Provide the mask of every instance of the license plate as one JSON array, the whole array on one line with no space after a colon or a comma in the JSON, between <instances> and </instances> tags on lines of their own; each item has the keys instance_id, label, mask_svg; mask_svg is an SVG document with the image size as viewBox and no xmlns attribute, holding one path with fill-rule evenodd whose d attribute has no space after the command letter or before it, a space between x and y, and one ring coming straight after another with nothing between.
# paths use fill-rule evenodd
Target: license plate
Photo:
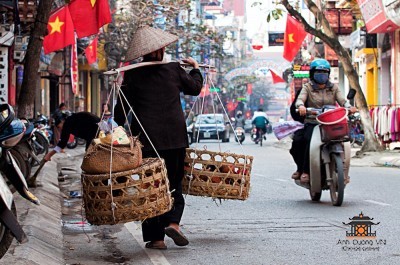
<instances>
[{"instance_id":1,"label":"license plate","mask_svg":"<svg viewBox=\"0 0 400 265\"><path fill-rule=\"evenodd\" d=\"M204 135L203 133L204 138L210 138L210 136L211 136L209 132L204 132Z\"/></svg>"}]
</instances>

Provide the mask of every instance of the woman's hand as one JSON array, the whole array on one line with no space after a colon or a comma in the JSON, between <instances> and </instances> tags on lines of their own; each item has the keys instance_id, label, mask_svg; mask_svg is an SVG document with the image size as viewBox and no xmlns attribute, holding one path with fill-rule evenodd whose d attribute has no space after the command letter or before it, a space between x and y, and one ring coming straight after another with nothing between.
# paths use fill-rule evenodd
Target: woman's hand
<instances>
[{"instance_id":1,"label":"woman's hand","mask_svg":"<svg viewBox=\"0 0 400 265\"><path fill-rule=\"evenodd\" d=\"M349 108L349 113L352 114L358 112L358 109L355 107L353 106Z\"/></svg>"},{"instance_id":2,"label":"woman's hand","mask_svg":"<svg viewBox=\"0 0 400 265\"><path fill-rule=\"evenodd\" d=\"M302 105L298 107L298 111L300 115L301 116L305 116L306 115L306 111L307 111L304 105Z\"/></svg>"},{"instance_id":3,"label":"woman's hand","mask_svg":"<svg viewBox=\"0 0 400 265\"><path fill-rule=\"evenodd\" d=\"M199 67L199 66L196 60L191 57L187 57L189 58L183 58L182 61L189 64L193 66L193 68L198 69Z\"/></svg>"}]
</instances>

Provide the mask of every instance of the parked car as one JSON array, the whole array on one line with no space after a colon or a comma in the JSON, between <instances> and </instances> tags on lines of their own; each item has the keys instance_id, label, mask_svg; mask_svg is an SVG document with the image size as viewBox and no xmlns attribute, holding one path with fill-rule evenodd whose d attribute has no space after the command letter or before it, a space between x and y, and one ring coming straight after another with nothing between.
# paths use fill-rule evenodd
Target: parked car
<instances>
[{"instance_id":1,"label":"parked car","mask_svg":"<svg viewBox=\"0 0 400 265\"><path fill-rule=\"evenodd\" d=\"M229 121L224 119L224 114L201 114L196 117L194 124L190 127L188 127L188 134L191 135L192 142L196 142L197 140L212 139L219 139L223 142L229 142L230 132Z\"/></svg>"}]
</instances>

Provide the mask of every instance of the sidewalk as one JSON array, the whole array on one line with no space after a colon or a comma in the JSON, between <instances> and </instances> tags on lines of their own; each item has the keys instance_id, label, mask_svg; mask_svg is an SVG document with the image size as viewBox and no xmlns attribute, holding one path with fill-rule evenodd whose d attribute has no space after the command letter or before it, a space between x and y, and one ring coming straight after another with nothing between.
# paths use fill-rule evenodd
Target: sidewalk
<instances>
[{"instance_id":1,"label":"sidewalk","mask_svg":"<svg viewBox=\"0 0 400 265\"><path fill-rule=\"evenodd\" d=\"M37 178L38 188L30 188L30 191L39 198L41 205L37 206L24 199L16 193L14 197L17 209L17 213L18 219L29 240L27 243L21 245L14 240L6 255L1 260L1 264L30 265L64 265L64 245L61 218L61 201L63 200L59 189L57 165L59 161L72 160L71 158L84 152L84 147L77 147L76 149L66 150L66 153L55 155L51 161L45 164ZM37 167L32 169L32 173L36 172Z\"/></svg>"}]
</instances>

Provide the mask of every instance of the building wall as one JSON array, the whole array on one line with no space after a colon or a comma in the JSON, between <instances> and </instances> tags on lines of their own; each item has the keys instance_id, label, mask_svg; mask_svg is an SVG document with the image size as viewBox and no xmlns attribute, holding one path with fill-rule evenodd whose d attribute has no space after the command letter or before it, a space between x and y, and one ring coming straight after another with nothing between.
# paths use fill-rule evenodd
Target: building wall
<instances>
[{"instance_id":1,"label":"building wall","mask_svg":"<svg viewBox=\"0 0 400 265\"><path fill-rule=\"evenodd\" d=\"M365 96L368 105L378 105L378 66L377 61L378 49L372 48L365 48L358 51L355 57L359 62L359 70L360 84Z\"/></svg>"}]
</instances>

